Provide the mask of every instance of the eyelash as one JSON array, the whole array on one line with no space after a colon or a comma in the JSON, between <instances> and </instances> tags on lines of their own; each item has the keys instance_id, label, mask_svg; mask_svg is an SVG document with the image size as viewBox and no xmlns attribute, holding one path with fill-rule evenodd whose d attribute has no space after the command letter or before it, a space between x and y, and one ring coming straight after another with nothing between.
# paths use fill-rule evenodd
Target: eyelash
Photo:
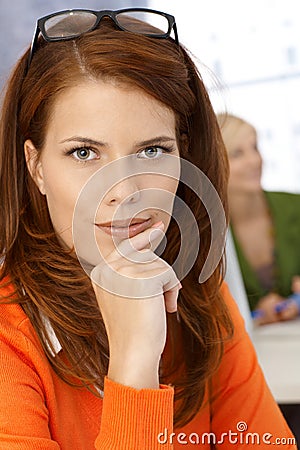
<instances>
[{"instance_id":1,"label":"eyelash","mask_svg":"<svg viewBox=\"0 0 300 450\"><path fill-rule=\"evenodd\" d=\"M159 145L151 145L143 149L138 152L139 155L146 151L150 149L161 149L162 151L161 155L165 153L171 153L175 151L175 148L171 146L163 145L165 146ZM160 159L156 157L154 158L147 158L143 157L143 159L155 159L153 160Z\"/></svg>"},{"instance_id":2,"label":"eyelash","mask_svg":"<svg viewBox=\"0 0 300 450\"><path fill-rule=\"evenodd\" d=\"M67 157L68 156L73 156L76 162L81 163L88 163L100 158L99 152L95 149L91 147L83 145L78 146L74 147L66 152ZM161 149L162 151L161 156L165 153L171 153L175 151L175 147L171 146L164 145L164 146L160 145L156 144L158 145L152 145L148 146L145 148L138 151L137 154L140 155L150 149ZM86 151L94 153L97 157L90 159L84 159L76 158L75 156L76 152L78 152L81 150L86 150ZM139 158L144 159L152 160L160 159L157 157L149 158L138 156Z\"/></svg>"}]
</instances>

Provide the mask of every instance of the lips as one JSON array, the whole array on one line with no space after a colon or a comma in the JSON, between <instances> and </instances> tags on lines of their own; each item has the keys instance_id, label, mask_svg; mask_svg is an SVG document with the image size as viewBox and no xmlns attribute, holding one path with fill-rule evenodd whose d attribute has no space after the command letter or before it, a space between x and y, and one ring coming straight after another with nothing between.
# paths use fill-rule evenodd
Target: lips
<instances>
[{"instance_id":1,"label":"lips","mask_svg":"<svg viewBox=\"0 0 300 450\"><path fill-rule=\"evenodd\" d=\"M133 237L138 234L144 231L151 226L151 218L147 219L141 218L136 218L134 219L118 220L111 222L107 222L96 225L100 230L109 235L120 238L124 239Z\"/></svg>"}]
</instances>

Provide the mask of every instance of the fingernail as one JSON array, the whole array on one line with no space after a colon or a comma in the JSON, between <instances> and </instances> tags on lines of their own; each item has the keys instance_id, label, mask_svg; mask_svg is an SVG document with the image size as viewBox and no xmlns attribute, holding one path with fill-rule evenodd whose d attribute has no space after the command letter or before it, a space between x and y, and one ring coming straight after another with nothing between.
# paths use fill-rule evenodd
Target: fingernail
<instances>
[{"instance_id":1,"label":"fingernail","mask_svg":"<svg viewBox=\"0 0 300 450\"><path fill-rule=\"evenodd\" d=\"M152 225L152 228L164 228L164 223L161 221L158 222Z\"/></svg>"}]
</instances>

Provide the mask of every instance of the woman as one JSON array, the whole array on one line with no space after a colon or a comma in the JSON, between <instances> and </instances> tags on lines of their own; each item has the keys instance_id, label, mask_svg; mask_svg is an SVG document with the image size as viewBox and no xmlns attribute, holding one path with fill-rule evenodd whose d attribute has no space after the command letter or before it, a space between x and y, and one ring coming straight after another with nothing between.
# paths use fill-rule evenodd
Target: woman
<instances>
[{"instance_id":1,"label":"woman","mask_svg":"<svg viewBox=\"0 0 300 450\"><path fill-rule=\"evenodd\" d=\"M122 12L67 12L39 20L32 47L19 61L8 85L1 121L1 250L4 260L2 268L0 448L56 449L140 449L180 448L185 439L187 448L194 447L197 439L206 449L238 438L242 449L245 430L259 434L260 446L268 445L276 439L291 439L291 434L266 385L236 307L226 287L222 283L222 263L213 264L210 276L200 285L198 279L209 253L212 232L207 211L193 190L178 179L181 168L188 162L211 179L226 212L227 161L216 119L201 79L186 51L179 45L174 17L144 9L142 22L138 10ZM202 241L191 269L179 281L172 268L180 248L179 224L171 216L175 198L190 207ZM161 257L155 255L164 232L166 243ZM159 29L148 24L153 16L162 20ZM179 269L185 266L192 249L186 249ZM193 224L187 221L184 226L189 235ZM175 40L169 37L173 29Z\"/></svg>"},{"instance_id":2,"label":"woman","mask_svg":"<svg viewBox=\"0 0 300 450\"><path fill-rule=\"evenodd\" d=\"M295 301L285 301L294 291L293 280L300 272L300 257L298 249L300 244L299 228L300 220L300 196L296 194L264 191L261 186L262 164L262 159L257 147L257 134L253 126L239 117L229 114L219 114L218 119L226 148L228 152L230 171L228 190L230 221L238 257L250 306L257 321L261 324L294 318L299 314L299 307Z\"/></svg>"}]
</instances>

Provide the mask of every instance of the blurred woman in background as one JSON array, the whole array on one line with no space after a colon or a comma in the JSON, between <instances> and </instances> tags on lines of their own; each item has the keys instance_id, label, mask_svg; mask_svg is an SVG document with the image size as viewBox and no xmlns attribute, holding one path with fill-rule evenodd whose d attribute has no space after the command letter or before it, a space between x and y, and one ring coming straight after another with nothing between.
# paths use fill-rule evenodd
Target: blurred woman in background
<instances>
[{"instance_id":1,"label":"blurred woman in background","mask_svg":"<svg viewBox=\"0 0 300 450\"><path fill-rule=\"evenodd\" d=\"M300 195L283 192L266 192L261 186L262 166L262 158L258 149L256 129L242 118L228 114L219 114L218 119L225 145L228 153L230 168L230 174L228 186L230 223L239 262L251 310L258 313L259 324L291 319L298 315L299 311L298 305L294 302L285 302L286 298L293 293L293 280L300 272Z\"/></svg>"}]
</instances>

